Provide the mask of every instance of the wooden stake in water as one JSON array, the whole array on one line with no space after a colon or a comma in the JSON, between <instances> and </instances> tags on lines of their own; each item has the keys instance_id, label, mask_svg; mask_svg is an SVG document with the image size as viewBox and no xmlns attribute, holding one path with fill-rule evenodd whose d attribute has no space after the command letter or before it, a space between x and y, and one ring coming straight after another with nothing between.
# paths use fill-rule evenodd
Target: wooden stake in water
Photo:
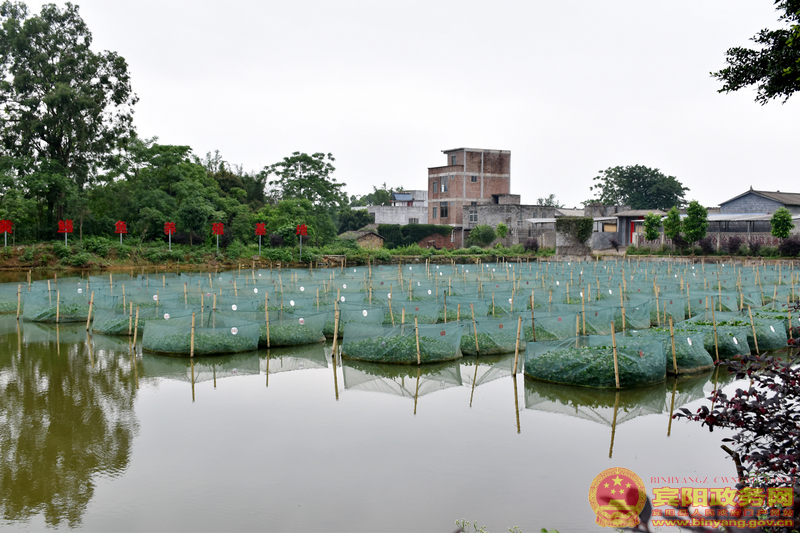
<instances>
[{"instance_id":1,"label":"wooden stake in water","mask_svg":"<svg viewBox=\"0 0 800 533\"><path fill-rule=\"evenodd\" d=\"M419 366L421 364L421 360L419 343L419 339L418 322L416 314L414 318L415 324L415 334L416 340L417 362Z\"/></svg>"},{"instance_id":2,"label":"wooden stake in water","mask_svg":"<svg viewBox=\"0 0 800 533\"><path fill-rule=\"evenodd\" d=\"M615 378L616 388L620 389L619 371L618 364L617 347L614 330L614 326L613 321L611 325L612 333L612 338L613 356L614 364ZM616 407L615 409L615 416L616 414Z\"/></svg>"},{"instance_id":3,"label":"wooden stake in water","mask_svg":"<svg viewBox=\"0 0 800 533\"><path fill-rule=\"evenodd\" d=\"M139 310L139 306L138 308L137 306L135 315L134 332L133 347L135 352L137 342L138 334L138 330Z\"/></svg>"},{"instance_id":4,"label":"wooden stake in water","mask_svg":"<svg viewBox=\"0 0 800 533\"><path fill-rule=\"evenodd\" d=\"M91 320L92 311L93 307L94 291L92 291L91 294L87 319L86 327L86 331L88 331Z\"/></svg>"},{"instance_id":5,"label":"wooden stake in water","mask_svg":"<svg viewBox=\"0 0 800 533\"><path fill-rule=\"evenodd\" d=\"M678 372L676 358L675 341L673 325L673 316L669 316L669 321L671 341L673 367L674 372L677 376Z\"/></svg>"},{"instance_id":6,"label":"wooden stake in water","mask_svg":"<svg viewBox=\"0 0 800 533\"><path fill-rule=\"evenodd\" d=\"M520 315L518 318L518 325L516 339L515 348L514 371L514 375L516 375L518 366L519 347L520 343L521 323L522 319Z\"/></svg>"},{"instance_id":7,"label":"wooden stake in water","mask_svg":"<svg viewBox=\"0 0 800 533\"><path fill-rule=\"evenodd\" d=\"M534 292L532 289L532 293L530 299L531 308L532 330L532 336L533 342L536 342L535 321L534 308Z\"/></svg>"},{"instance_id":8,"label":"wooden stake in water","mask_svg":"<svg viewBox=\"0 0 800 533\"><path fill-rule=\"evenodd\" d=\"M749 317L753 334L756 353L758 356L759 352L757 340L756 330L754 326L754 322L750 305L748 305L748 309ZM790 332L791 330L791 319L790 321Z\"/></svg>"}]
</instances>

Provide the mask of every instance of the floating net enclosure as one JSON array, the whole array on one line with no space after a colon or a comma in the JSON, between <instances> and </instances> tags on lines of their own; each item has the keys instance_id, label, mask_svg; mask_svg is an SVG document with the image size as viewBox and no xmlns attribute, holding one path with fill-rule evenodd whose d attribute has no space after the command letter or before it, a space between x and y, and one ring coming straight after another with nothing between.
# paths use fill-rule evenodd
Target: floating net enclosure
<instances>
[{"instance_id":1,"label":"floating net enclosure","mask_svg":"<svg viewBox=\"0 0 800 533\"><path fill-rule=\"evenodd\" d=\"M460 348L463 326L457 323L420 325L416 329L413 324L394 327L381 325L354 323L349 323L342 344L342 355L347 358L383 363L416 364L418 360L417 343L417 329L419 344L419 362L428 363L455 360L462 356Z\"/></svg>"},{"instance_id":2,"label":"floating net enclosure","mask_svg":"<svg viewBox=\"0 0 800 533\"><path fill-rule=\"evenodd\" d=\"M68 289L41 293L31 293L26 296L26 303L23 315L24 320L34 322L58 322L62 323L86 321L88 317L89 307L89 301L82 289Z\"/></svg>"},{"instance_id":3,"label":"floating net enclosure","mask_svg":"<svg viewBox=\"0 0 800 533\"><path fill-rule=\"evenodd\" d=\"M748 331L750 324L741 319L739 315L732 313L714 313L710 312L703 312L684 322L675 325L676 331L697 332L704 332L704 347L714 359L718 350L720 358L730 358L740 355L746 355L752 353L748 340ZM714 320L716 320L716 346L714 332Z\"/></svg>"},{"instance_id":4,"label":"floating net enclosure","mask_svg":"<svg viewBox=\"0 0 800 533\"><path fill-rule=\"evenodd\" d=\"M517 339L518 316L504 318L496 318L486 317L475 320L475 330L471 322L466 322L464 326L464 333L461 340L461 350L464 355L495 355L515 352ZM523 332L526 327L530 330L530 317L523 317L520 334L520 354L524 351L525 343ZM475 333L477 329L477 353Z\"/></svg>"},{"instance_id":5,"label":"floating net enclosure","mask_svg":"<svg viewBox=\"0 0 800 533\"><path fill-rule=\"evenodd\" d=\"M307 314L302 314L298 311L291 313L272 312L269 316L269 330L267 330L266 315L262 312L219 313L232 320L239 317L259 323L260 327L259 347L269 347L294 346L324 342L325 338L323 332L329 313L316 313L310 308Z\"/></svg>"},{"instance_id":6,"label":"floating net enclosure","mask_svg":"<svg viewBox=\"0 0 800 533\"><path fill-rule=\"evenodd\" d=\"M703 372L714 367L714 360L704 346L704 333L685 334L674 334L675 350L675 365L672 358L672 338L669 333L668 329L660 328L655 330L633 331L629 332L632 336L644 339L650 338L662 341L666 360L666 370L668 374L685 374ZM677 365L677 372L674 370Z\"/></svg>"},{"instance_id":7,"label":"floating net enclosure","mask_svg":"<svg viewBox=\"0 0 800 533\"><path fill-rule=\"evenodd\" d=\"M0 314L7 313L17 313L18 293L19 291L20 302L20 306L24 306L24 302L25 296L28 292L27 283L23 284L15 283L4 283L0 285Z\"/></svg>"},{"instance_id":8,"label":"floating net enclosure","mask_svg":"<svg viewBox=\"0 0 800 533\"><path fill-rule=\"evenodd\" d=\"M385 323L385 316L388 312L383 306L377 305L372 305L363 302L359 303L348 303L344 300L339 306L339 314L338 336L343 337L347 326L351 323L379 325ZM333 335L332 329L330 334Z\"/></svg>"},{"instance_id":9,"label":"floating net enclosure","mask_svg":"<svg viewBox=\"0 0 800 533\"><path fill-rule=\"evenodd\" d=\"M212 312L206 312L195 316L194 355L208 355L243 352L257 349L260 335L260 324L243 319L233 318ZM152 320L146 324L142 338L142 349L150 352L177 355L189 355L191 351L191 316L156 322Z\"/></svg>"},{"instance_id":10,"label":"floating net enclosure","mask_svg":"<svg viewBox=\"0 0 800 533\"><path fill-rule=\"evenodd\" d=\"M526 376L539 380L565 384L599 388L612 388L616 387L612 340L609 336L590 336L558 341L527 343L524 370ZM664 381L666 374L666 362L663 344L660 340L623 337L617 339L617 353L620 387L627 388L644 386Z\"/></svg>"},{"instance_id":11,"label":"floating net enclosure","mask_svg":"<svg viewBox=\"0 0 800 533\"><path fill-rule=\"evenodd\" d=\"M402 323L404 319L406 324L413 323L415 316L419 324L435 324L443 314L443 304L435 301L392 301L390 314L388 306L384 316L384 323L391 323L392 316L396 325ZM452 315L451 321L455 321L455 309Z\"/></svg>"}]
</instances>

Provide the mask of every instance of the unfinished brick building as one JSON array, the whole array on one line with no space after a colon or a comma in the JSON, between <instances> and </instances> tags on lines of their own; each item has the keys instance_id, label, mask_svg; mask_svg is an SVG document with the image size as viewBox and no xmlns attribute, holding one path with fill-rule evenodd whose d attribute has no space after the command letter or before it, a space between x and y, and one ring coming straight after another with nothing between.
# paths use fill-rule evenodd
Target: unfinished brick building
<instances>
[{"instance_id":1,"label":"unfinished brick building","mask_svg":"<svg viewBox=\"0 0 800 533\"><path fill-rule=\"evenodd\" d=\"M510 193L510 151L466 148L443 150L446 157L446 166L428 168L428 221L432 224L448 224L455 228L450 240L449 248L461 247L477 217L477 211L469 207L494 203L493 199ZM474 220L470 226L471 216Z\"/></svg>"}]
</instances>

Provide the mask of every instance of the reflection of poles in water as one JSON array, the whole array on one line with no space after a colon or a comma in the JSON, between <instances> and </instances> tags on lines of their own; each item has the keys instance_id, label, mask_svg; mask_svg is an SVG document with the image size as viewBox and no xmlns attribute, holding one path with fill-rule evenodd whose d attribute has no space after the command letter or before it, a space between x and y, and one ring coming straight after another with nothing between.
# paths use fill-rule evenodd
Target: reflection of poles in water
<instances>
[{"instance_id":1,"label":"reflection of poles in water","mask_svg":"<svg viewBox=\"0 0 800 533\"><path fill-rule=\"evenodd\" d=\"M212 363L212 367L213 379L214 389L216 389L216 373L215 364Z\"/></svg>"},{"instance_id":2,"label":"reflection of poles in water","mask_svg":"<svg viewBox=\"0 0 800 533\"><path fill-rule=\"evenodd\" d=\"M335 396L337 402L339 398L338 389L337 364L336 351L332 351L332 362L334 378Z\"/></svg>"},{"instance_id":3,"label":"reflection of poles in water","mask_svg":"<svg viewBox=\"0 0 800 533\"><path fill-rule=\"evenodd\" d=\"M268 347L267 351L266 364L266 382L265 386L268 387L269 375L269 371L270 351Z\"/></svg>"},{"instance_id":4,"label":"reflection of poles in water","mask_svg":"<svg viewBox=\"0 0 800 533\"><path fill-rule=\"evenodd\" d=\"M515 406L517 433L521 433L519 413L518 390L517 383L516 374L512 375L514 390Z\"/></svg>"},{"instance_id":5,"label":"reflection of poles in water","mask_svg":"<svg viewBox=\"0 0 800 533\"><path fill-rule=\"evenodd\" d=\"M614 410L612 422L612 426L611 439L609 451L609 458L612 458L616 425L619 401L620 397L620 393L618 389L616 392Z\"/></svg>"},{"instance_id":6,"label":"reflection of poles in water","mask_svg":"<svg viewBox=\"0 0 800 533\"><path fill-rule=\"evenodd\" d=\"M190 357L191 365L191 382L192 394L192 398L193 404L195 401L195 384L194 363L194 359Z\"/></svg>"},{"instance_id":7,"label":"reflection of poles in water","mask_svg":"<svg viewBox=\"0 0 800 533\"><path fill-rule=\"evenodd\" d=\"M59 330L59 326L57 322L56 327L56 337L57 351L57 355L60 355L60 347Z\"/></svg>"},{"instance_id":8,"label":"reflection of poles in water","mask_svg":"<svg viewBox=\"0 0 800 533\"><path fill-rule=\"evenodd\" d=\"M87 345L90 362L92 368L94 368L91 339L89 334L87 330L86 337Z\"/></svg>"},{"instance_id":9,"label":"reflection of poles in water","mask_svg":"<svg viewBox=\"0 0 800 533\"><path fill-rule=\"evenodd\" d=\"M479 366L478 361L479 357L480 356L476 357L475 366L475 372L473 378L471 393L470 398L470 409L472 405L472 404L475 386L476 380L477 380L478 366Z\"/></svg>"},{"instance_id":10,"label":"reflection of poles in water","mask_svg":"<svg viewBox=\"0 0 800 533\"><path fill-rule=\"evenodd\" d=\"M129 337L129 352L130 362L131 368L133 372L135 380L135 385L137 389L139 388L138 375L138 366L136 363L135 351L133 348L131 339Z\"/></svg>"},{"instance_id":11,"label":"reflection of poles in water","mask_svg":"<svg viewBox=\"0 0 800 533\"><path fill-rule=\"evenodd\" d=\"M677 377L674 381L671 399L671 403L669 417L668 429L667 436L670 436L671 430L671 425L673 414L675 398L676 389L677 385Z\"/></svg>"},{"instance_id":12,"label":"reflection of poles in water","mask_svg":"<svg viewBox=\"0 0 800 533\"><path fill-rule=\"evenodd\" d=\"M18 354L21 358L21 331L19 321L17 321L16 325L18 340Z\"/></svg>"},{"instance_id":13,"label":"reflection of poles in water","mask_svg":"<svg viewBox=\"0 0 800 533\"><path fill-rule=\"evenodd\" d=\"M420 368L418 365L417 371L416 386L415 390L414 407L414 415L416 414L419 385L420 373Z\"/></svg>"}]
</instances>

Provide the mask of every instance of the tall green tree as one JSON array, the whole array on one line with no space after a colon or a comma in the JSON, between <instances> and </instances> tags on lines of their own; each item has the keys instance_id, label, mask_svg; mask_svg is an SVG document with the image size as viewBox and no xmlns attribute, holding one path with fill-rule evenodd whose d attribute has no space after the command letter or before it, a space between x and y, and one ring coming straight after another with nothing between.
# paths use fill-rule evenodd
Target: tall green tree
<instances>
[{"instance_id":1,"label":"tall green tree","mask_svg":"<svg viewBox=\"0 0 800 533\"><path fill-rule=\"evenodd\" d=\"M791 230L796 226L793 222L792 215L790 211L784 207L781 207L774 212L770 220L771 230L771 235L772 235L781 239L786 239L791 234Z\"/></svg>"},{"instance_id":2,"label":"tall green tree","mask_svg":"<svg viewBox=\"0 0 800 533\"><path fill-rule=\"evenodd\" d=\"M673 250L675 245L675 241L679 239L682 229L682 223L680 213L677 207L673 206L668 213L663 223L665 236L669 238L672 242Z\"/></svg>"},{"instance_id":3,"label":"tall green tree","mask_svg":"<svg viewBox=\"0 0 800 533\"><path fill-rule=\"evenodd\" d=\"M639 165L623 167L619 166L600 171L600 175L592 179L596 184L590 187L590 191L595 191L595 198L589 200L585 203L598 203L608 205L630 205L632 209L658 209L665 210L673 206L681 206L685 204L684 196L689 189L685 187L673 176L666 176L658 169L654 169Z\"/></svg>"},{"instance_id":4,"label":"tall green tree","mask_svg":"<svg viewBox=\"0 0 800 533\"><path fill-rule=\"evenodd\" d=\"M688 243L692 245L705 237L709 223L707 209L698 202L693 199L687 207L687 216L683 222L683 232Z\"/></svg>"},{"instance_id":5,"label":"tall green tree","mask_svg":"<svg viewBox=\"0 0 800 533\"><path fill-rule=\"evenodd\" d=\"M557 200L554 193L552 193L546 197L538 198L535 205L540 206L549 206L557 208L562 208L566 206Z\"/></svg>"},{"instance_id":6,"label":"tall green tree","mask_svg":"<svg viewBox=\"0 0 800 533\"><path fill-rule=\"evenodd\" d=\"M347 203L347 197L344 191L345 183L338 183L336 178L332 177L335 168L332 164L335 160L331 154L315 153L310 155L298 152L294 152L290 157L286 157L281 161L268 167L267 172L276 178L268 183L279 188L283 200L292 199L306 199L316 206L320 206L326 209L338 209Z\"/></svg>"},{"instance_id":7,"label":"tall green tree","mask_svg":"<svg viewBox=\"0 0 800 533\"><path fill-rule=\"evenodd\" d=\"M81 191L106 169L119 164L119 149L133 134L132 109L138 99L132 90L126 60L114 52L96 52L91 49L92 35L79 13L78 6L68 3L62 9L53 4L45 4L38 15L30 16L25 3L5 1L0 7L0 105L3 111L0 115L0 150L15 161L15 169L39 200L45 203L49 214L48 224L61 215L68 184Z\"/></svg>"},{"instance_id":8,"label":"tall green tree","mask_svg":"<svg viewBox=\"0 0 800 533\"><path fill-rule=\"evenodd\" d=\"M654 213L648 213L644 218L644 229L645 239L649 241L654 241L660 238L660 229L662 225L661 216Z\"/></svg>"},{"instance_id":9,"label":"tall green tree","mask_svg":"<svg viewBox=\"0 0 800 533\"><path fill-rule=\"evenodd\" d=\"M472 245L476 245L484 247L489 245L496 239L496 231L489 225L477 225L471 230L467 239L467 244Z\"/></svg>"},{"instance_id":10,"label":"tall green tree","mask_svg":"<svg viewBox=\"0 0 800 533\"><path fill-rule=\"evenodd\" d=\"M779 19L789 27L775 30L763 29L750 40L758 45L757 49L738 47L728 49L726 55L727 67L711 74L724 84L718 92L729 92L755 85L757 90L755 101L762 105L775 98L783 98L784 102L794 93L800 90L800 0L775 0L777 11L782 11Z\"/></svg>"},{"instance_id":11,"label":"tall green tree","mask_svg":"<svg viewBox=\"0 0 800 533\"><path fill-rule=\"evenodd\" d=\"M387 185L384 181L380 188L373 186L373 192L359 197L354 197L350 204L352 206L357 206L380 205L387 206L392 205L394 189L387 187Z\"/></svg>"}]
</instances>

